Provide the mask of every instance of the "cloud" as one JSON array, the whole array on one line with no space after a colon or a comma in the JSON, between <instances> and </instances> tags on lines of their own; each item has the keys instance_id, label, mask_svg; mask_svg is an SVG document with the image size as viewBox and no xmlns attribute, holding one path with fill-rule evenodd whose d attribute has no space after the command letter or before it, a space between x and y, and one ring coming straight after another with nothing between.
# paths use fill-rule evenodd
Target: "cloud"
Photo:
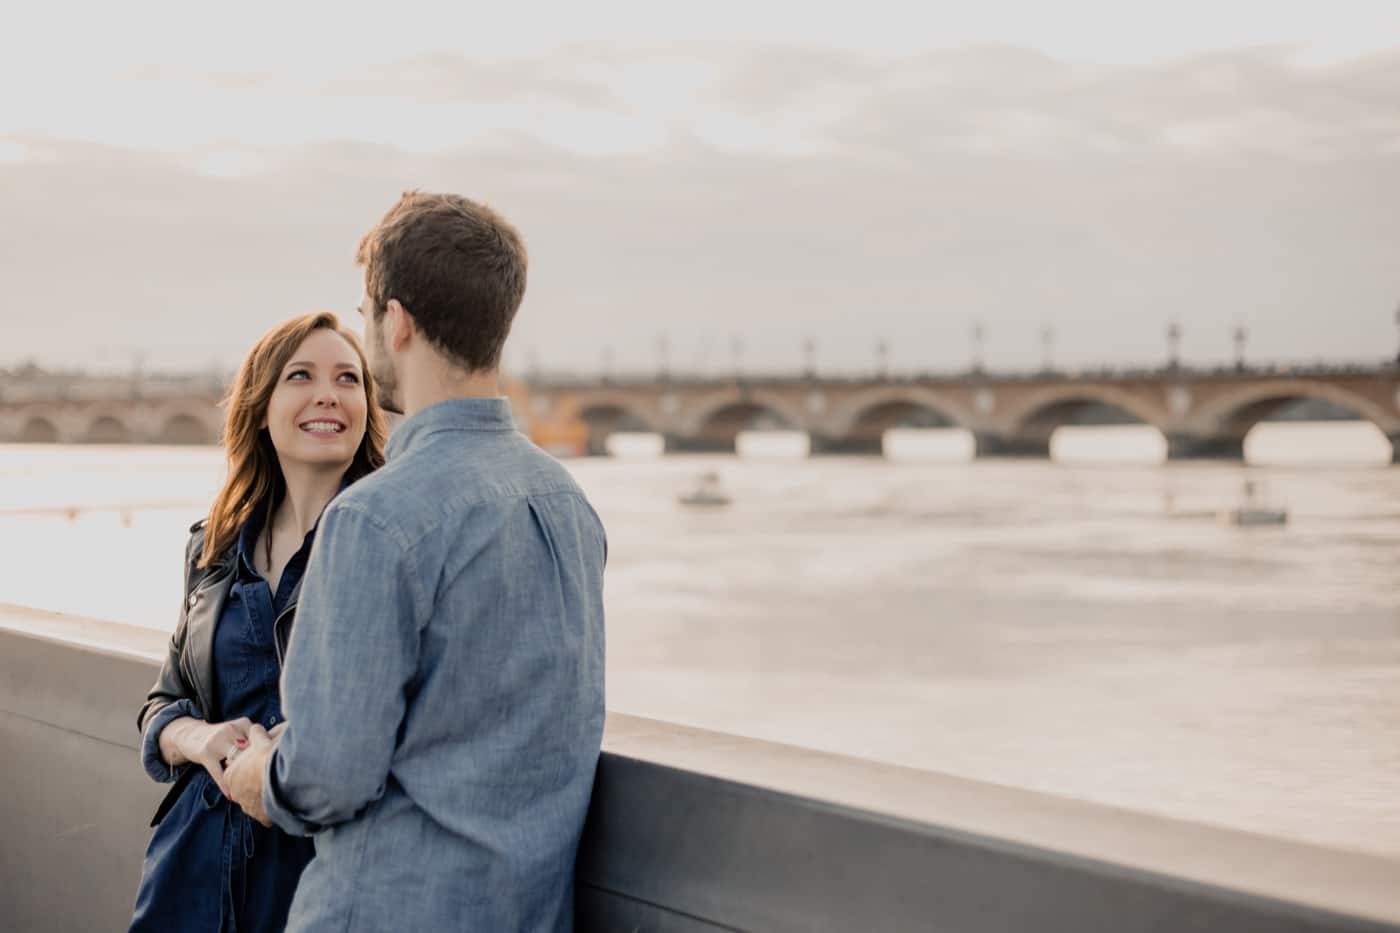
<instances>
[{"instance_id":1,"label":"cloud","mask_svg":"<svg viewBox=\"0 0 1400 933\"><path fill-rule=\"evenodd\" d=\"M7 262L7 358L75 359L99 346L147 344L153 367L236 359L259 332L282 317L320 306L350 312L361 287L350 257L360 235L406 187L457 190L492 202L520 225L531 245L532 280L511 350L518 362L529 349L547 366L593 367L607 345L621 368L650 366L657 336L669 335L675 366L720 365L730 336L742 337L752 366L797 366L803 337L814 337L823 367L869 367L876 339L889 340L895 368L955 368L965 363L971 321L987 325L989 362L999 367L1034 364L1042 321L1057 327L1057 357L1069 363L1160 360L1166 320L1183 323L1187 359L1228 358L1230 327L1243 322L1260 357L1377 358L1391 353L1400 249L1400 157L1388 116L1400 101L1400 55L1381 55L1323 68L1299 65L1285 49L1253 49L1135 67L1069 65L1016 49L976 49L892 59L767 48L703 46L667 60L705 65L713 80L687 87L717 111L824 142L802 151L723 145L684 118L664 127L655 145L592 155L520 130L481 133L470 145L418 153L390 143L340 140L232 151L261 169L204 176L178 156L28 137L0 141L44 157L0 161L0 252ZM571 48L541 74L598 76L652 66L647 54L597 45Z\"/></svg>"},{"instance_id":2,"label":"cloud","mask_svg":"<svg viewBox=\"0 0 1400 933\"><path fill-rule=\"evenodd\" d=\"M831 123L830 132L841 141L913 156L949 149L996 150L1034 155L1103 153L1183 155L1254 153L1303 158L1325 158L1385 152L1398 136L1392 116L1400 105L1400 53L1377 54L1365 60L1321 67L1299 64L1287 48L1257 48L1199 55L1158 65L1090 66L1063 63L1017 49L992 49L939 52L887 63L879 74L868 74L846 91L853 101L846 114Z\"/></svg>"},{"instance_id":3,"label":"cloud","mask_svg":"<svg viewBox=\"0 0 1400 933\"><path fill-rule=\"evenodd\" d=\"M825 143L889 157L918 158L940 151L1023 153L1031 156L1159 153L1193 157L1248 152L1312 159L1392 150L1398 135L1392 116L1400 105L1400 50L1320 67L1304 63L1292 47L1265 46L1199 54L1154 64L1098 65L1059 61L1034 50L1004 46L982 46L932 51L905 57L875 57L846 50L748 45L723 49L701 48L716 74L707 100L711 106L771 125L794 124Z\"/></svg>"},{"instance_id":4,"label":"cloud","mask_svg":"<svg viewBox=\"0 0 1400 933\"><path fill-rule=\"evenodd\" d=\"M604 81L578 73L578 56L540 57L502 61L478 61L456 53L443 52L420 55L380 65L369 65L325 82L318 88L325 93L354 96L388 96L427 100L486 103L512 102L527 99L544 99L588 109L616 109L618 99Z\"/></svg>"},{"instance_id":5,"label":"cloud","mask_svg":"<svg viewBox=\"0 0 1400 933\"><path fill-rule=\"evenodd\" d=\"M350 138L416 151L445 151L505 133L526 134L585 153L637 152L688 135L729 151L793 156L859 152L872 164L912 164L938 152L1003 153L1029 158L1164 157L1193 159L1247 153L1311 160L1395 152L1400 140L1394 117L1400 99L1400 50L1317 67L1286 46L1265 46L1195 55L1151 64L1112 65L1063 62L1037 51L1009 46L979 46L894 56L806 46L706 41L655 43L577 42L543 55L488 59L438 52L355 66L293 63L279 70L209 71L171 66L127 70L124 82L60 89L52 99L23 98L5 115L9 125L36 136L83 137L126 145L194 149L297 145ZM216 171L240 170L249 160L224 155L212 161Z\"/></svg>"}]
</instances>

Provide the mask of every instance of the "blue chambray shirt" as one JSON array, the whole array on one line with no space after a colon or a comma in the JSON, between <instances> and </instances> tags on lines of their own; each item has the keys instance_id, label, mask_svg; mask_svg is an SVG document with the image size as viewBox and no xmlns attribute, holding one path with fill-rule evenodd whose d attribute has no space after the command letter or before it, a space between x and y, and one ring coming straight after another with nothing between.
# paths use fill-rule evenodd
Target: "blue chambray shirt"
<instances>
[{"instance_id":1,"label":"blue chambray shirt","mask_svg":"<svg viewBox=\"0 0 1400 933\"><path fill-rule=\"evenodd\" d=\"M289 915L288 931L478 930L566 931L572 929L574 860L589 801L604 722L604 620L602 583L607 541L600 520L566 470L515 430L505 398L445 401L415 414L399 427L388 445L386 465L340 494L323 513L304 583L280 689L288 728L268 764L263 802L272 821L290 833L317 833L316 857L303 875Z\"/></svg>"}]
</instances>

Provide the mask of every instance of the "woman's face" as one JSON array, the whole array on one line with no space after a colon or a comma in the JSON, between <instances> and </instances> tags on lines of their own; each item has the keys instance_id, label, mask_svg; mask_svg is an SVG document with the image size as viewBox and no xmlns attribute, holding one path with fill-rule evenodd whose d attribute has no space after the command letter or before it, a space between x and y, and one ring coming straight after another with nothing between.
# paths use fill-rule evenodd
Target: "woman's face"
<instances>
[{"instance_id":1,"label":"woman's face","mask_svg":"<svg viewBox=\"0 0 1400 933\"><path fill-rule=\"evenodd\" d=\"M269 402L265 424L284 470L289 464L344 469L349 467L365 433L367 403L359 357L351 345L337 333L328 329L318 329L310 334L299 346L281 372Z\"/></svg>"}]
</instances>

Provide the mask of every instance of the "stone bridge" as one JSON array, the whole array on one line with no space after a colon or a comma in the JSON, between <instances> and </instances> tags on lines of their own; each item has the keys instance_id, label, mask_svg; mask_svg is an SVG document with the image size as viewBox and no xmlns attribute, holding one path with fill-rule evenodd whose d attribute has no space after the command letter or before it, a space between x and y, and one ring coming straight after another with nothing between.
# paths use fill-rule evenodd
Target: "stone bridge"
<instances>
[{"instance_id":1,"label":"stone bridge","mask_svg":"<svg viewBox=\"0 0 1400 933\"><path fill-rule=\"evenodd\" d=\"M879 453L884 431L899 427L959 427L972 432L978 456L1048 456L1052 432L1062 425L1135 422L1151 425L1165 435L1170 459L1242 457L1244 437L1254 425L1296 401L1319 400L1375 424L1391 441L1394 462L1400 462L1400 365L1370 367L1210 371L1166 370L1125 373L846 379L783 376L736 379L656 378L615 380L539 378L528 385L510 383L509 390L521 425L542 443L562 437L581 452L603 453L608 436L619 431L651 432L663 436L668 451L732 451L740 431L778 429L807 432L814 453ZM223 423L219 393L193 391L159 398L37 399L0 403L0 442L217 443Z\"/></svg>"},{"instance_id":2,"label":"stone bridge","mask_svg":"<svg viewBox=\"0 0 1400 933\"><path fill-rule=\"evenodd\" d=\"M894 427L961 427L973 434L978 456L1048 456L1051 434L1063 424L1138 422L1154 426L1166 437L1170 459L1242 458L1244 437L1254 425L1298 400L1319 400L1375 424L1391 440L1394 462L1400 462L1400 365L1374 367L1206 371L1168 370L1128 373L839 380L794 377L716 380L663 379L592 381L537 380L530 389L530 417L537 427L570 423L587 425L587 450L601 453L608 435L620 431L643 431L663 435L667 450L732 451L739 431L772 428L808 432L813 452L879 452L883 433Z\"/></svg>"},{"instance_id":3,"label":"stone bridge","mask_svg":"<svg viewBox=\"0 0 1400 933\"><path fill-rule=\"evenodd\" d=\"M0 442L69 443L100 443L213 444L218 442L223 426L223 413L219 405L222 395L210 393L196 393L174 397L130 399L40 400L0 403Z\"/></svg>"}]
</instances>

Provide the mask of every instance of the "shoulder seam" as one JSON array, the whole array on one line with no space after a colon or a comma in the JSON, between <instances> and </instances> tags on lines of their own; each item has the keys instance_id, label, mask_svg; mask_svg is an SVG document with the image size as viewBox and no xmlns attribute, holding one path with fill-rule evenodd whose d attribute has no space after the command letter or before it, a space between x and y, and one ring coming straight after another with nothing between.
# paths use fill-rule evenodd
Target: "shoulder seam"
<instances>
[{"instance_id":1,"label":"shoulder seam","mask_svg":"<svg viewBox=\"0 0 1400 933\"><path fill-rule=\"evenodd\" d=\"M373 512L354 502L336 501L328 507L328 511L352 513L365 522L394 539L397 544L406 552L411 552L415 547L401 531L383 520Z\"/></svg>"}]
</instances>

